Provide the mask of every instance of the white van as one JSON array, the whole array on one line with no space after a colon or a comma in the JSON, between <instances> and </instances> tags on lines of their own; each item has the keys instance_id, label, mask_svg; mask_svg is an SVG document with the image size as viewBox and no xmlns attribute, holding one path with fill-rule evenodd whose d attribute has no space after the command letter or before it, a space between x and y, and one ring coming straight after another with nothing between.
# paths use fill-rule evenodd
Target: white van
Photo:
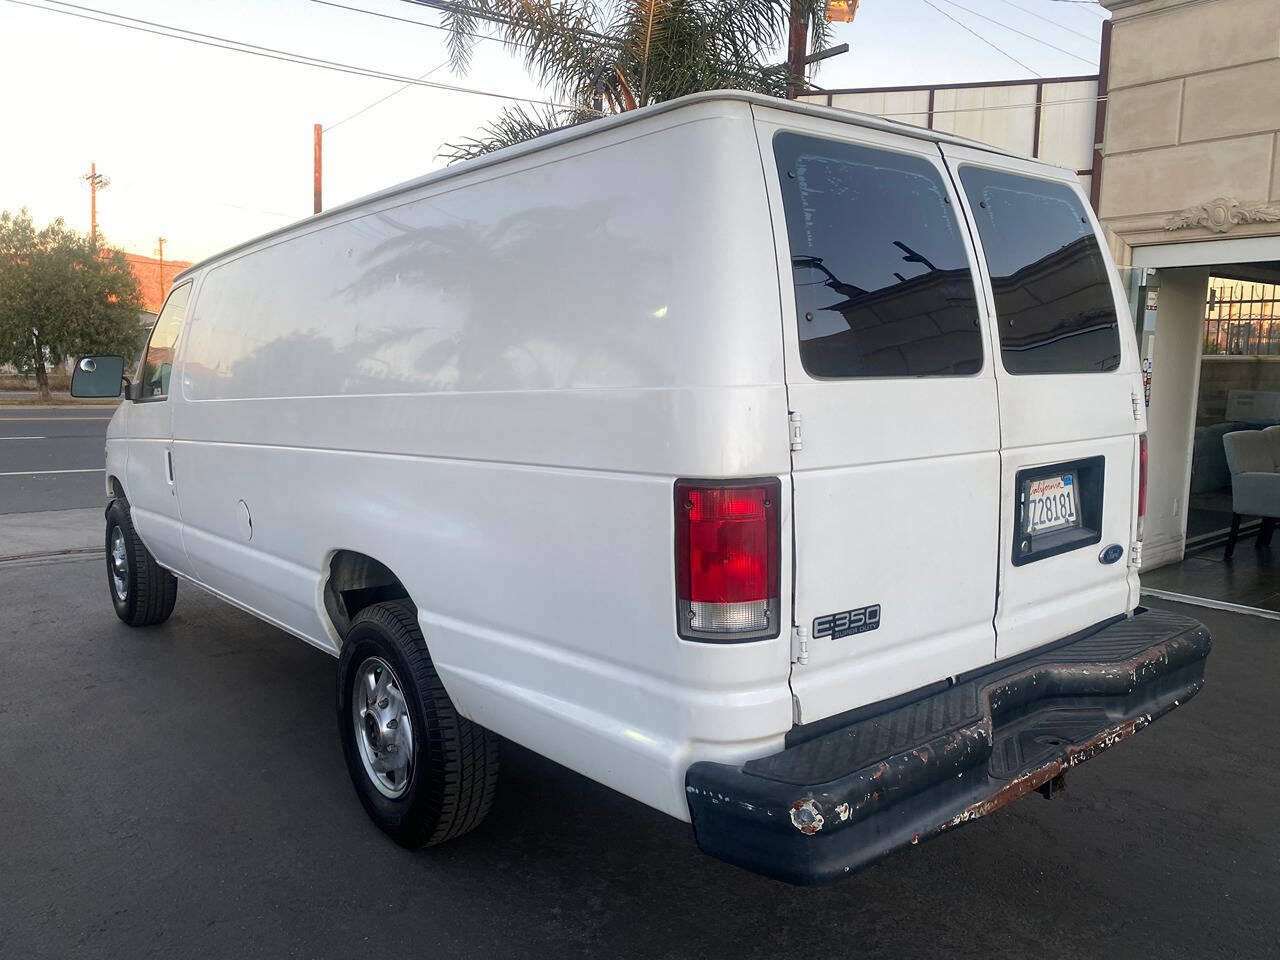
<instances>
[{"instance_id":1,"label":"white van","mask_svg":"<svg viewBox=\"0 0 1280 960\"><path fill-rule=\"evenodd\" d=\"M1210 637L1199 623L1138 607L1145 459L1143 384L1122 290L1075 174L919 128L736 92L702 94L560 132L371 196L224 252L178 276L107 436L107 574L117 615L137 627L165 620L183 578L338 657L337 716L349 774L370 817L402 845L436 844L474 828L486 814L497 784L500 738L508 738L692 825L704 852L797 884L831 880L1036 789L1051 792L1065 770L1136 731L1200 690ZM74 385L78 395L118 393L122 360L84 358Z\"/></svg>"}]
</instances>

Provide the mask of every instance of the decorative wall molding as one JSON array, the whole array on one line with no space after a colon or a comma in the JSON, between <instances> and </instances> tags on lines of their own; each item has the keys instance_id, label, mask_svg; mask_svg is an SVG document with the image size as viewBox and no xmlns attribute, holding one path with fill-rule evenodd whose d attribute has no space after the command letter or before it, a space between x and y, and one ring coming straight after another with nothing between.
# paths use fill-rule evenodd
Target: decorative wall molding
<instances>
[{"instance_id":1,"label":"decorative wall molding","mask_svg":"<svg viewBox=\"0 0 1280 960\"><path fill-rule=\"evenodd\" d=\"M1234 198L1218 197L1201 204L1187 208L1169 217L1164 224L1165 230L1172 231L1193 227L1202 227L1217 233L1226 233L1239 224L1280 222L1280 203L1269 203L1264 201L1242 202Z\"/></svg>"},{"instance_id":2,"label":"decorative wall molding","mask_svg":"<svg viewBox=\"0 0 1280 960\"><path fill-rule=\"evenodd\" d=\"M1124 20L1137 18L1152 14L1158 14L1177 7L1216 2L1216 0L1098 0L1099 5L1104 9L1111 11L1113 24Z\"/></svg>"}]
</instances>

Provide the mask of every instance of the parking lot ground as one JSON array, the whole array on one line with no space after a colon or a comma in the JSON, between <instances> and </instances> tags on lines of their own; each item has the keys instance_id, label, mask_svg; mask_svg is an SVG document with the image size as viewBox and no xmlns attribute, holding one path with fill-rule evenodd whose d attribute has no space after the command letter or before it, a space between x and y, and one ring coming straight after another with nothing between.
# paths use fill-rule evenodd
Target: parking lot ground
<instances>
[{"instance_id":1,"label":"parking lot ground","mask_svg":"<svg viewBox=\"0 0 1280 960\"><path fill-rule=\"evenodd\" d=\"M100 559L0 565L0 956L18 958L477 957L762 958L817 957L1256 958L1276 956L1280 852L1277 677L1280 672L1280 633L1273 622L1218 611L1183 609L1208 623L1216 636L1205 692L1141 734L1072 772L1065 793L1050 802L1033 796L834 886L797 890L700 856L687 827L514 746L505 749L501 795L486 824L466 838L433 850L409 853L392 845L367 821L347 780L335 729L332 659L185 584L172 620L156 628L128 630L111 613Z\"/></svg>"}]
</instances>

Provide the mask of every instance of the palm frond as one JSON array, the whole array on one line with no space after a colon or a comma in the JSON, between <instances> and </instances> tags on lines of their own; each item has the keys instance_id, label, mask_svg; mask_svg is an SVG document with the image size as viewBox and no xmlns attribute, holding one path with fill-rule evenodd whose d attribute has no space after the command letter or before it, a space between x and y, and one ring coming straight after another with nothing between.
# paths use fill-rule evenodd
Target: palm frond
<instances>
[{"instance_id":1,"label":"palm frond","mask_svg":"<svg viewBox=\"0 0 1280 960\"><path fill-rule=\"evenodd\" d=\"M521 54L526 68L538 78L543 86L555 90L561 99L580 100L589 95L584 90L592 73L612 59L620 43L599 29L598 8L593 0L496 0L504 6L508 21L500 28L504 39Z\"/></svg>"},{"instance_id":2,"label":"palm frond","mask_svg":"<svg viewBox=\"0 0 1280 960\"><path fill-rule=\"evenodd\" d=\"M449 62L452 72L460 76L465 76L470 67L475 40L478 18L469 11L458 8L451 8L443 11L442 24L448 32L447 43L449 54Z\"/></svg>"},{"instance_id":3,"label":"palm frond","mask_svg":"<svg viewBox=\"0 0 1280 960\"><path fill-rule=\"evenodd\" d=\"M613 83L621 99L621 103L623 111L635 110L643 101L638 102L635 97L630 85L621 69L615 66L612 72Z\"/></svg>"},{"instance_id":4,"label":"palm frond","mask_svg":"<svg viewBox=\"0 0 1280 960\"><path fill-rule=\"evenodd\" d=\"M587 111L548 107L540 108L520 104L503 109L495 120L483 127L477 137L466 138L458 142L442 145L437 156L446 159L448 164L476 158L594 118L595 114Z\"/></svg>"},{"instance_id":5,"label":"palm frond","mask_svg":"<svg viewBox=\"0 0 1280 960\"><path fill-rule=\"evenodd\" d=\"M477 136L441 149L450 162L481 155L594 115L590 105L597 97L609 112L619 112L709 89L738 88L778 96L786 95L788 73L776 64L789 36L791 0L468 0L468 8L478 11L548 93L559 101L578 105L568 110L533 111L522 107L507 109ZM450 48L456 65L468 63L475 15L458 12L445 18L451 29ZM814 50L829 42L830 26L825 19L826 0L797 0L807 18Z\"/></svg>"},{"instance_id":6,"label":"palm frond","mask_svg":"<svg viewBox=\"0 0 1280 960\"><path fill-rule=\"evenodd\" d=\"M648 67L650 52L655 32L655 19L660 33L665 19L658 17L659 0L640 0L644 8L644 42L641 56L642 62L640 89L640 103L646 103Z\"/></svg>"}]
</instances>

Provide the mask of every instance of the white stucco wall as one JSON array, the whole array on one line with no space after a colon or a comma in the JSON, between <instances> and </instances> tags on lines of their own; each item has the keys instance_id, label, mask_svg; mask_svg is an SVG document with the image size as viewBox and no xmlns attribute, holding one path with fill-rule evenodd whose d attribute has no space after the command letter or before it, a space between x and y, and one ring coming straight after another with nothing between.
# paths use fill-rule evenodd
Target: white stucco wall
<instances>
[{"instance_id":1,"label":"white stucco wall","mask_svg":"<svg viewBox=\"0 0 1280 960\"><path fill-rule=\"evenodd\" d=\"M1190 471L1203 330L1204 303L1209 273L1208 267L1187 267L1160 271L1160 288L1153 361L1150 405L1148 409L1149 475L1143 558L1144 569L1181 559L1184 551Z\"/></svg>"}]
</instances>

